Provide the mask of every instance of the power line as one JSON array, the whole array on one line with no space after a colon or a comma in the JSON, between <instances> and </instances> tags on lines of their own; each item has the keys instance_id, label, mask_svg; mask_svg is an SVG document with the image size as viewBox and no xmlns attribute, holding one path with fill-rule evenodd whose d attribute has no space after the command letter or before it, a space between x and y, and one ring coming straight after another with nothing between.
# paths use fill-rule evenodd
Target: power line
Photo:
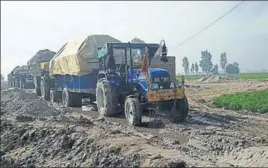
<instances>
[{"instance_id":1,"label":"power line","mask_svg":"<svg viewBox=\"0 0 268 168\"><path fill-rule=\"evenodd\" d=\"M189 37L182 42L177 45L177 47L182 45L191 39L195 37L210 27L216 23L230 13L241 5L244 1L244 0L242 1L228 11L224 14L218 18L210 24L199 31L193 35Z\"/></svg>"}]
</instances>

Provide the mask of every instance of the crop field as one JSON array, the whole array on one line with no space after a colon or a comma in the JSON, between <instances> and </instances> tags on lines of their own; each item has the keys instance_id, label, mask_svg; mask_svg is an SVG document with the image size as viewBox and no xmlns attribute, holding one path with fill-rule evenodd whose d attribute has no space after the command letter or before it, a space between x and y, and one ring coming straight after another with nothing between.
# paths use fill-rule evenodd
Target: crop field
<instances>
[{"instance_id":1,"label":"crop field","mask_svg":"<svg viewBox=\"0 0 268 168\"><path fill-rule=\"evenodd\" d=\"M268 79L268 73L239 73L241 74L237 74L223 75L219 75L222 76L226 76L239 79ZM185 77L185 80L196 80L201 78L207 75L187 75L183 77ZM180 80L180 76L178 76L177 79Z\"/></svg>"},{"instance_id":2,"label":"crop field","mask_svg":"<svg viewBox=\"0 0 268 168\"><path fill-rule=\"evenodd\" d=\"M227 75L233 77L237 78L235 77L242 79L263 79L267 78L268 80L268 73L241 73L241 74Z\"/></svg>"},{"instance_id":3,"label":"crop field","mask_svg":"<svg viewBox=\"0 0 268 168\"><path fill-rule=\"evenodd\" d=\"M268 89L265 90L249 92L245 92L230 94L226 94L219 97L214 98L213 104L219 107L223 107L227 109L234 110L248 110L254 112L263 113L267 113L268 111Z\"/></svg>"}]
</instances>

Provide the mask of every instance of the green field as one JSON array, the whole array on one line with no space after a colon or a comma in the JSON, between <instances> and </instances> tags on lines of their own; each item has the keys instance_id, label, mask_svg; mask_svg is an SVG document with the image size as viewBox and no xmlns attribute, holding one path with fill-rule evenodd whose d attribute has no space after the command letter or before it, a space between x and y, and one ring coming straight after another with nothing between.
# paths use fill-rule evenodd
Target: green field
<instances>
[{"instance_id":1,"label":"green field","mask_svg":"<svg viewBox=\"0 0 268 168\"><path fill-rule=\"evenodd\" d=\"M246 110L254 112L263 113L267 113L268 111L268 89L261 91L248 92L244 92L232 94L226 94L216 98L214 98L213 104L217 106L218 107L223 107L227 109L234 110Z\"/></svg>"},{"instance_id":2,"label":"green field","mask_svg":"<svg viewBox=\"0 0 268 168\"><path fill-rule=\"evenodd\" d=\"M227 76L239 79L263 79L267 78L268 80L268 73L240 73L240 74L224 75L220 75L223 76ZM186 77L185 75L185 80L196 80L202 78L203 76L207 76L205 75L187 75ZM180 77L178 76L179 81L181 79L179 79Z\"/></svg>"}]
</instances>

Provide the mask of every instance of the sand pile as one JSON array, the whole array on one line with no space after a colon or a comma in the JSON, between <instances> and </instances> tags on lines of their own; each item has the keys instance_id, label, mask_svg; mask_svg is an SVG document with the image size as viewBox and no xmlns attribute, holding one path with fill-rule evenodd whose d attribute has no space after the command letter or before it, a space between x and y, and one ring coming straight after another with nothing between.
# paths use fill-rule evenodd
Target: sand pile
<instances>
[{"instance_id":1,"label":"sand pile","mask_svg":"<svg viewBox=\"0 0 268 168\"><path fill-rule=\"evenodd\" d=\"M207 75L209 76L205 76L197 80L200 82L209 83L214 83L225 82L233 79L230 79L232 78L226 76L212 75Z\"/></svg>"}]
</instances>

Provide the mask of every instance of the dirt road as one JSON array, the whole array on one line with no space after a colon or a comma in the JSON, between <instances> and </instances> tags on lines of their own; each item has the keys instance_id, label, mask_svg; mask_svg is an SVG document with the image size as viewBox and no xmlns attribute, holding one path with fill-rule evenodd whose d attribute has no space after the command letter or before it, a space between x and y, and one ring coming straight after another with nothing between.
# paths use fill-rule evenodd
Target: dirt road
<instances>
[{"instance_id":1,"label":"dirt road","mask_svg":"<svg viewBox=\"0 0 268 168\"><path fill-rule=\"evenodd\" d=\"M210 105L213 97L222 93L265 88L265 83L259 82L236 82L205 84L193 82L187 89L187 93L191 110L187 121L179 124L170 123L165 119L160 118L154 119L147 116L143 117L144 125L140 127L129 126L123 116L112 118L99 119L94 105L87 105L81 108L64 108L57 104L52 104L37 98L35 94L17 89L12 89L1 91L1 160L1 165L26 166L131 166L143 167L154 166L180 167L203 166L241 166L268 167L268 115L258 115L247 112L236 112L215 108Z\"/></svg>"}]
</instances>

